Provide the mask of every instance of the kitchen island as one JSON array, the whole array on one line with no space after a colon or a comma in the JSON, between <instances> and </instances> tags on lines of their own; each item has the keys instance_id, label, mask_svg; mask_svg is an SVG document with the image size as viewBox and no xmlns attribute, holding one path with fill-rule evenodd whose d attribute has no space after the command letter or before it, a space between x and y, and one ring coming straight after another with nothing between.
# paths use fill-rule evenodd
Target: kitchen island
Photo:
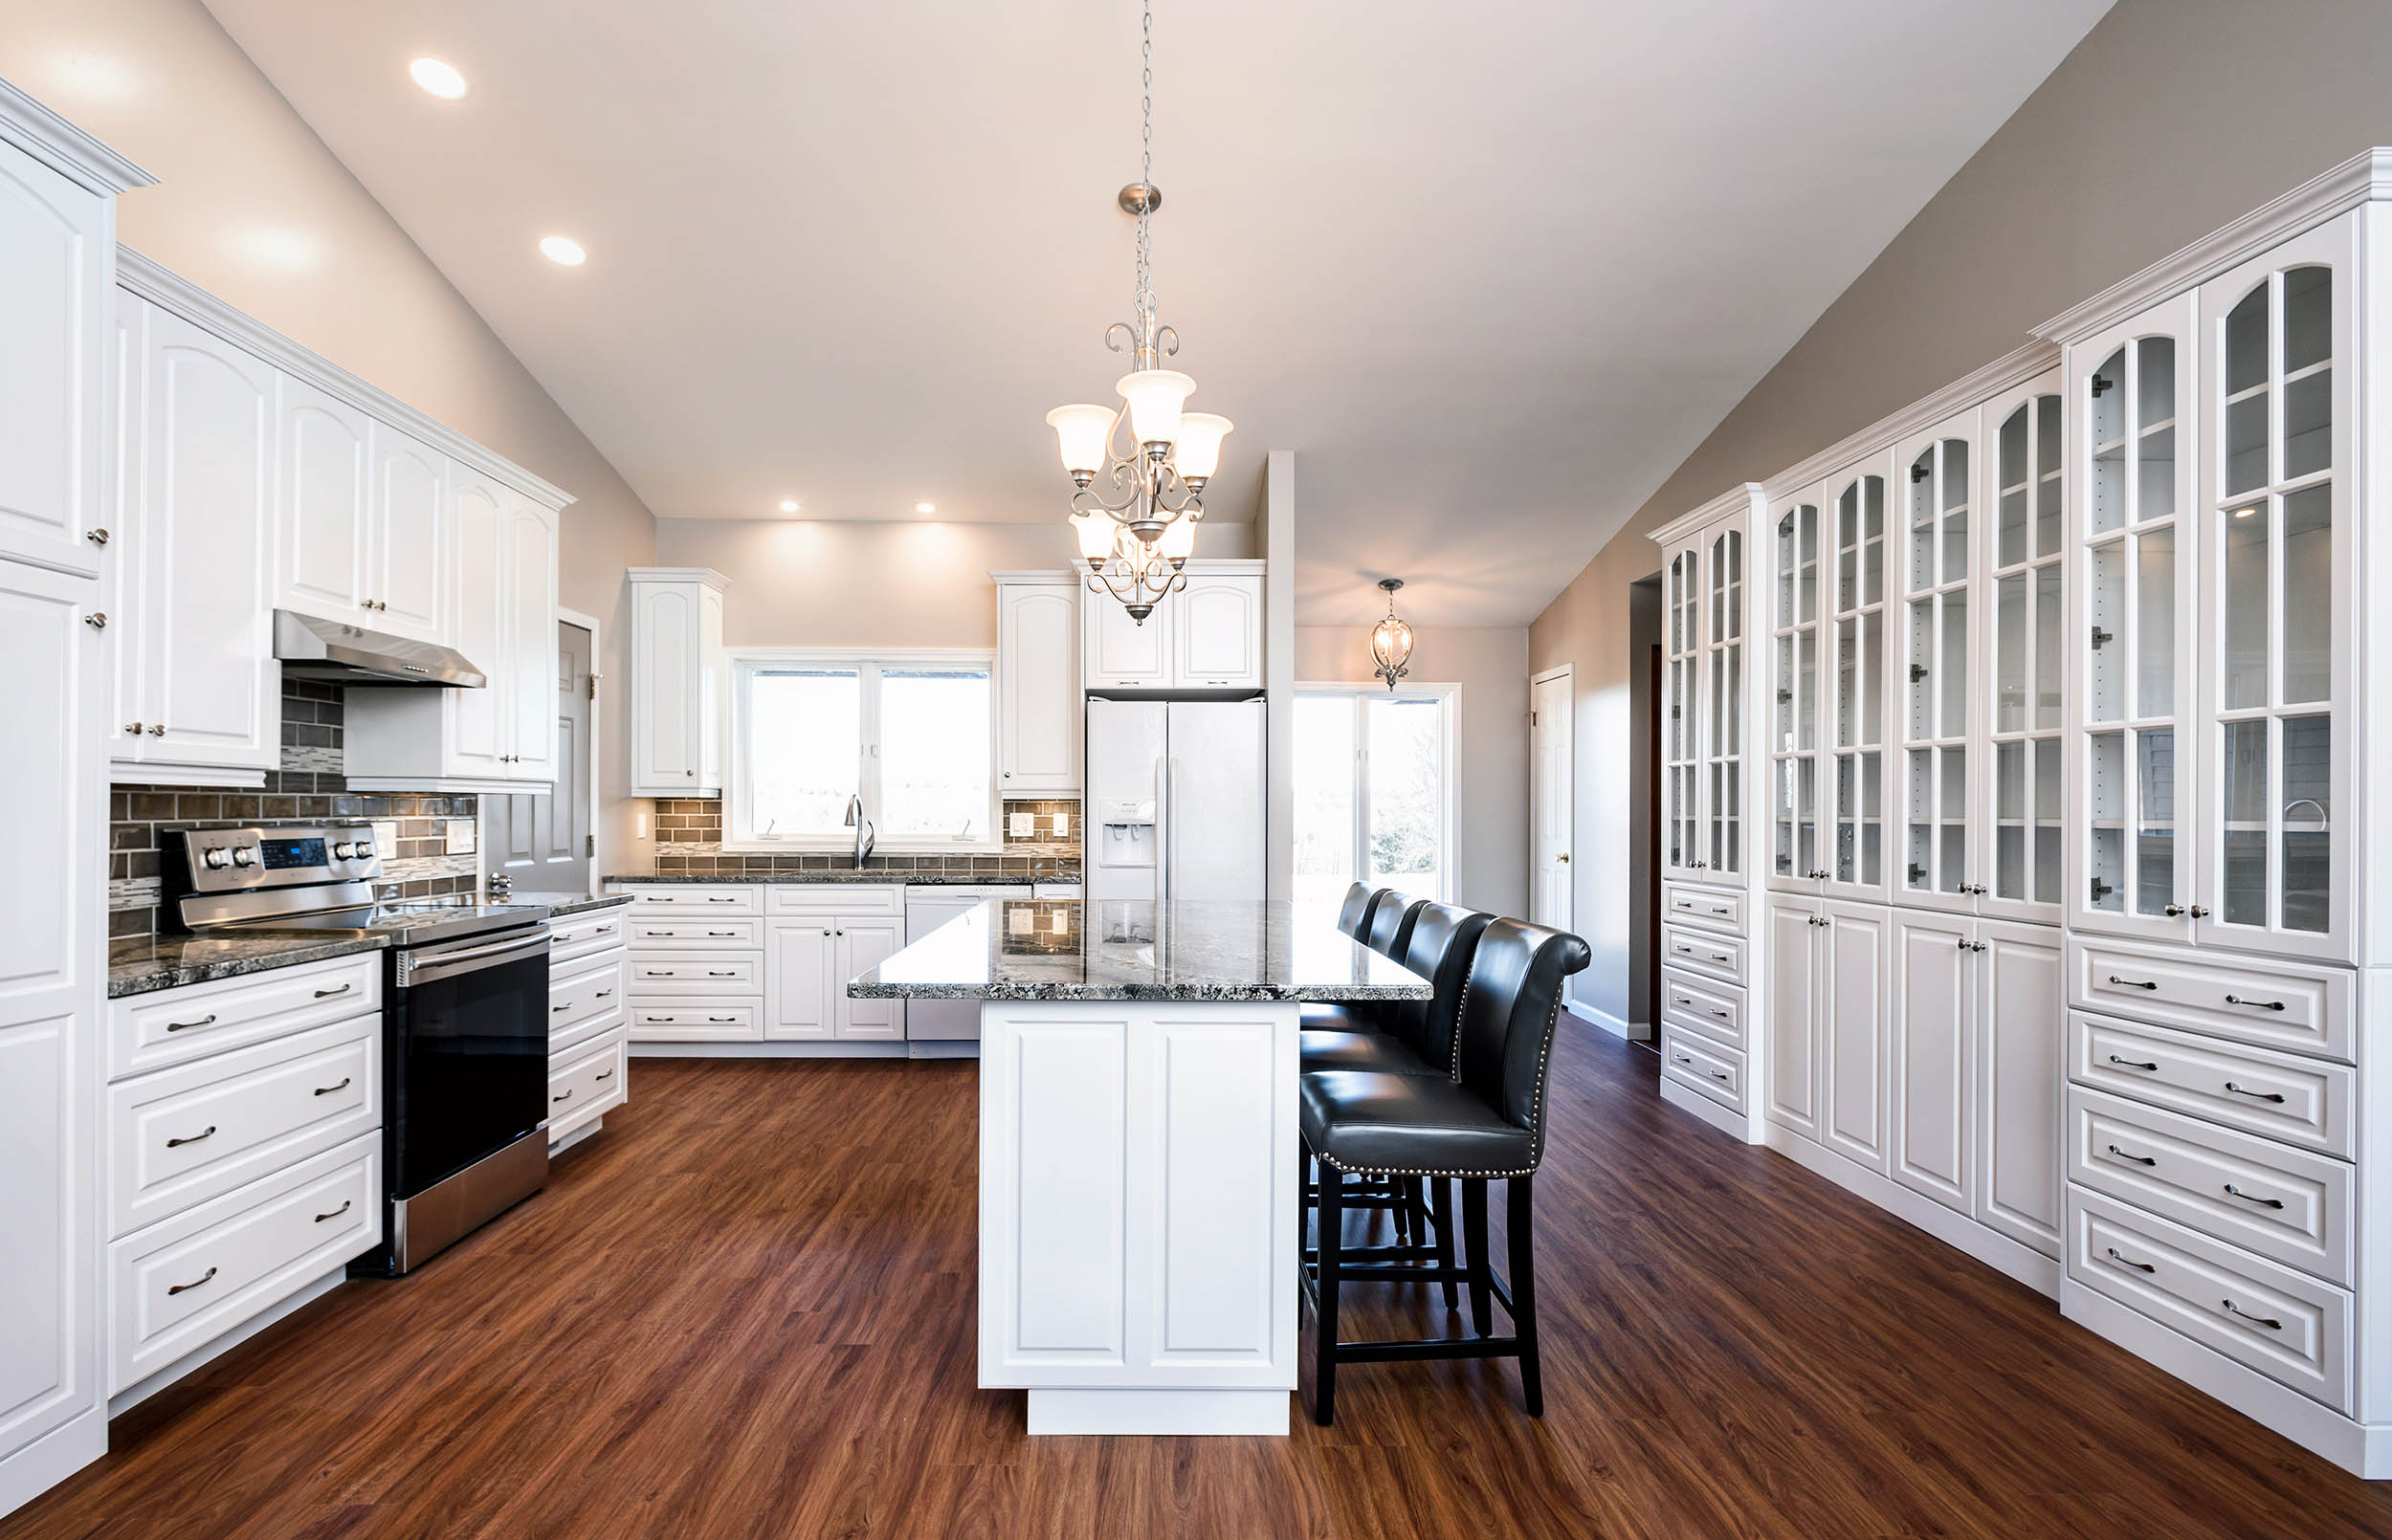
<instances>
[{"instance_id":1,"label":"kitchen island","mask_svg":"<svg viewBox=\"0 0 2392 1540\"><path fill-rule=\"evenodd\" d=\"M897 953L847 985L851 997L981 1001L979 1384L1027 1389L1031 1434L1286 1434L1297 1367L1297 1015L1301 1001L1427 1000L1429 982L1337 931L1335 908L1280 902L1138 902L992 899Z\"/></svg>"}]
</instances>

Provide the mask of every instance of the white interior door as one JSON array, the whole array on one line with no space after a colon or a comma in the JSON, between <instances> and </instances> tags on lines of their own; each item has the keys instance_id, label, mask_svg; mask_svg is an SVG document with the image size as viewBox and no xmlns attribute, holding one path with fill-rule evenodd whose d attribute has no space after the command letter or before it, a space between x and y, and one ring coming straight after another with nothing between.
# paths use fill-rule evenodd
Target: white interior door
<instances>
[{"instance_id":1,"label":"white interior door","mask_svg":"<svg viewBox=\"0 0 2392 1540\"><path fill-rule=\"evenodd\" d=\"M1532 840L1533 846L1532 919L1538 924L1567 932L1572 928L1573 748L1571 730L1573 674L1566 669L1532 682Z\"/></svg>"}]
</instances>

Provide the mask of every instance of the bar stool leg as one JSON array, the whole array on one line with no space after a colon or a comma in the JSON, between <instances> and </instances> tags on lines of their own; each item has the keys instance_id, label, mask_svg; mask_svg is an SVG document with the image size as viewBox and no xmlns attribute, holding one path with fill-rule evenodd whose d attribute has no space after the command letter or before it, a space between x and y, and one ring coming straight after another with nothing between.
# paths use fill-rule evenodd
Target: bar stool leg
<instances>
[{"instance_id":1,"label":"bar stool leg","mask_svg":"<svg viewBox=\"0 0 2392 1540\"><path fill-rule=\"evenodd\" d=\"M1488 1180L1466 1178L1462 1180L1465 1235L1464 1239L1473 1329L1481 1338L1490 1334L1489 1244L1488 1236Z\"/></svg>"},{"instance_id":2,"label":"bar stool leg","mask_svg":"<svg viewBox=\"0 0 2392 1540\"><path fill-rule=\"evenodd\" d=\"M1316 1329L1316 1422L1326 1427L1334 1421L1338 1332L1338 1312L1342 1243L1342 1183L1339 1172L1322 1162L1318 1209L1318 1250Z\"/></svg>"},{"instance_id":3,"label":"bar stool leg","mask_svg":"<svg viewBox=\"0 0 2392 1540\"><path fill-rule=\"evenodd\" d=\"M1441 1285L1445 1308L1450 1314L1458 1308L1457 1284L1450 1274L1455 1263L1452 1234L1454 1194L1451 1178L1435 1178L1425 1183L1429 1203L1433 1205L1433 1222L1437 1267L1449 1273Z\"/></svg>"},{"instance_id":4,"label":"bar stool leg","mask_svg":"<svg viewBox=\"0 0 2392 1540\"><path fill-rule=\"evenodd\" d=\"M1531 1417L1541 1417L1542 1405L1536 1315L1533 1253L1533 1177L1517 1176L1508 1178L1507 1228L1511 1292L1515 1332L1519 1346L1519 1362L1526 1410Z\"/></svg>"}]
</instances>

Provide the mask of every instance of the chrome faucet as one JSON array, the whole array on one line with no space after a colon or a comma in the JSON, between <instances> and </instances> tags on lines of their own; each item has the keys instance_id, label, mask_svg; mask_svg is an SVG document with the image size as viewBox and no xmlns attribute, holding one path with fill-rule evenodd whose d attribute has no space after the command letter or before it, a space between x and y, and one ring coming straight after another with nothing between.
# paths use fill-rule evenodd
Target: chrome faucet
<instances>
[{"instance_id":1,"label":"chrome faucet","mask_svg":"<svg viewBox=\"0 0 2392 1540\"><path fill-rule=\"evenodd\" d=\"M853 794L842 825L856 829L853 859L856 869L862 869L875 846L875 830L871 821L864 816L860 796Z\"/></svg>"}]
</instances>

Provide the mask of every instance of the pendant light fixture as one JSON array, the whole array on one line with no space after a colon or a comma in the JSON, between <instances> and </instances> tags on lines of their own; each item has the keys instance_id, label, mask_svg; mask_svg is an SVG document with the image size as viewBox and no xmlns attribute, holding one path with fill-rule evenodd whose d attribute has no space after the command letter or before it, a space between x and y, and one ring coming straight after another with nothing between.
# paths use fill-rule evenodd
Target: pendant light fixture
<instances>
[{"instance_id":1,"label":"pendant light fixture","mask_svg":"<svg viewBox=\"0 0 2392 1540\"><path fill-rule=\"evenodd\" d=\"M1109 349L1131 354L1135 368L1116 382L1118 405L1077 404L1056 407L1045 419L1054 429L1064 468L1074 483L1070 519L1088 570L1141 626L1162 598L1185 586L1185 564L1194 548L1194 526L1204 516L1200 494L1217 470L1223 440L1233 427L1225 417L1183 409L1196 384L1188 375L1161 366L1179 350L1177 331L1158 322L1151 281L1150 225L1162 196L1151 179L1152 11L1150 2L1143 9L1141 54L1141 170L1140 179L1118 190L1117 204L1137 219L1137 279L1133 322L1115 322L1104 335Z\"/></svg>"},{"instance_id":2,"label":"pendant light fixture","mask_svg":"<svg viewBox=\"0 0 2392 1540\"><path fill-rule=\"evenodd\" d=\"M1376 667L1376 676L1384 680L1391 693L1396 690L1396 681L1408 673L1408 661L1414 643L1412 628L1394 613L1394 595L1405 584L1402 579L1385 578L1377 585L1387 594L1388 609L1387 616L1375 626L1370 635L1370 649Z\"/></svg>"}]
</instances>

